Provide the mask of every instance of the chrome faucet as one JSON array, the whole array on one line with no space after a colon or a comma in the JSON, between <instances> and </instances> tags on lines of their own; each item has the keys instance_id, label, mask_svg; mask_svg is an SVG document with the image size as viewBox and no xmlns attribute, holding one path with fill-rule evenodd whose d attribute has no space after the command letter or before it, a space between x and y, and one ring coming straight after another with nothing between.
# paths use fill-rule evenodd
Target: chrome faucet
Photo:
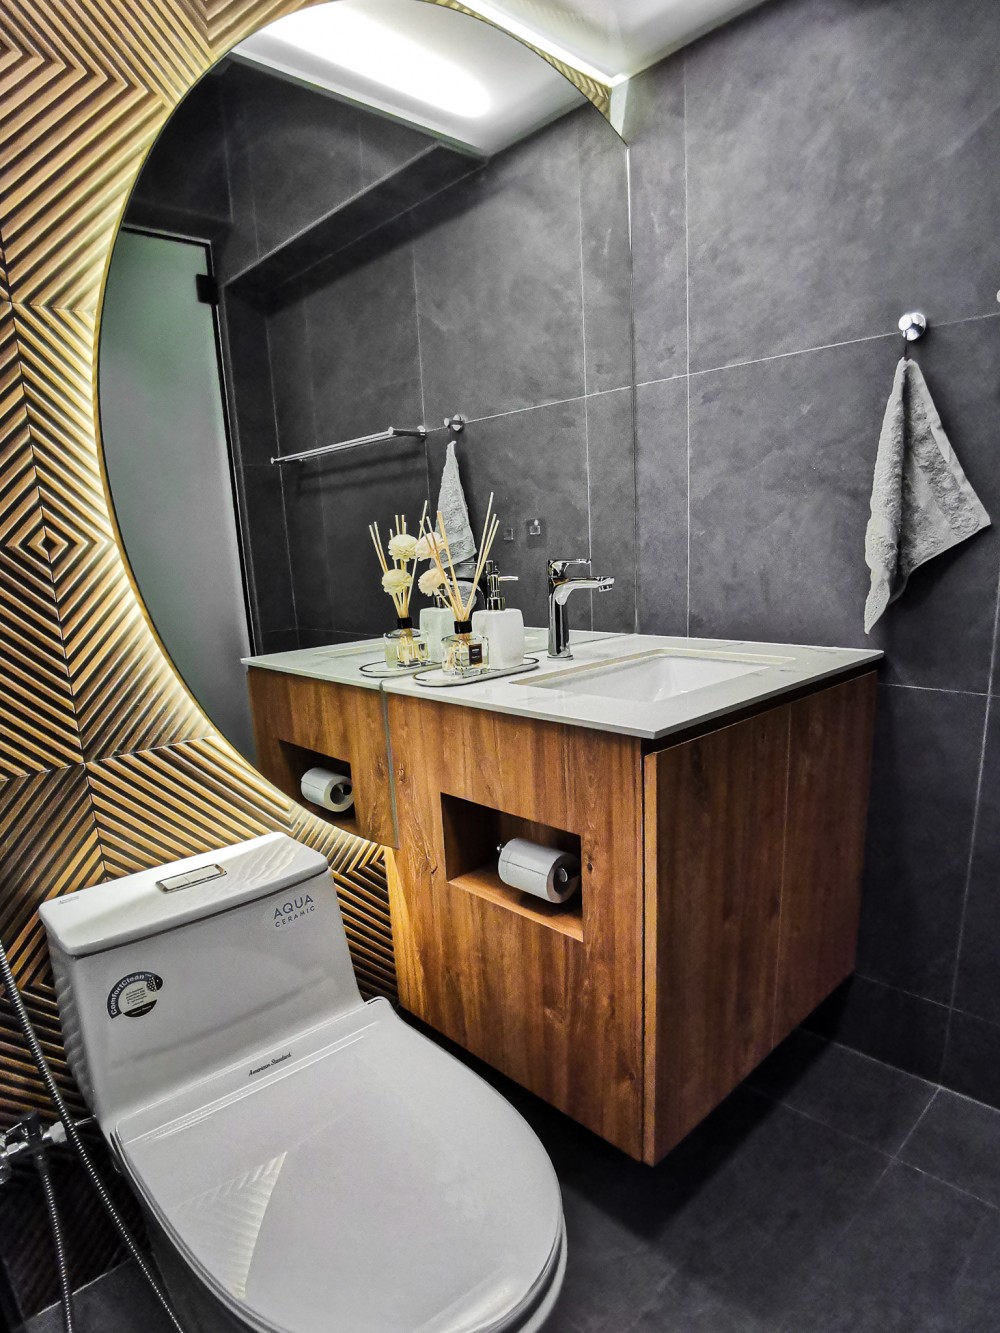
<instances>
[{"instance_id":1,"label":"chrome faucet","mask_svg":"<svg viewBox=\"0 0 1000 1333\"><path fill-rule=\"evenodd\" d=\"M547 564L548 586L548 657L553 658L568 659L572 657L569 645L569 634L567 604L571 593L582 590L605 592L614 587L614 577L600 576L568 577L567 570L574 565L590 568L590 559L571 559L567 560L549 560Z\"/></svg>"}]
</instances>

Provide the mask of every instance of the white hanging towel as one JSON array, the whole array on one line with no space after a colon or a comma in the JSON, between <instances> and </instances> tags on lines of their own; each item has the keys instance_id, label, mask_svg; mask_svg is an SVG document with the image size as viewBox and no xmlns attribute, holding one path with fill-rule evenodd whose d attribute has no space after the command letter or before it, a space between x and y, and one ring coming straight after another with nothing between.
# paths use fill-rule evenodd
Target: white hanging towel
<instances>
[{"instance_id":1,"label":"white hanging towel","mask_svg":"<svg viewBox=\"0 0 1000 1333\"><path fill-rule=\"evenodd\" d=\"M991 525L989 516L967 479L947 437L919 366L905 357L899 361L881 429L865 545L866 562L871 571L871 585L865 607L865 631L869 633L888 605L902 594L912 570Z\"/></svg>"},{"instance_id":2,"label":"white hanging towel","mask_svg":"<svg viewBox=\"0 0 1000 1333\"><path fill-rule=\"evenodd\" d=\"M443 517L453 562L457 572L464 573L458 567L474 560L477 552L477 546L470 522L468 507L460 476L454 440L449 439L437 507Z\"/></svg>"}]
</instances>

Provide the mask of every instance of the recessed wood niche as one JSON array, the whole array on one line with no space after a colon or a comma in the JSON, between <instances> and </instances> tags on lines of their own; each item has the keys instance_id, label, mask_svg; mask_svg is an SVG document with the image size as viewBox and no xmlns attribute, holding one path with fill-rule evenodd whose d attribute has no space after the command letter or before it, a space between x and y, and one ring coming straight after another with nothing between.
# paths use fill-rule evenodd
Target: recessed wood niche
<instances>
[{"instance_id":1,"label":"recessed wood niche","mask_svg":"<svg viewBox=\"0 0 1000 1333\"><path fill-rule=\"evenodd\" d=\"M553 723L250 669L261 768L285 790L295 780L289 745L349 762L355 779L359 832L392 828L393 795L398 825L397 873L389 883L401 1003L419 1018L639 1160L656 1163L850 973L854 963L874 712L875 672L868 670L659 742ZM582 860L581 893L565 906L552 906L503 885L497 873L497 845L515 835L577 853Z\"/></svg>"}]
</instances>

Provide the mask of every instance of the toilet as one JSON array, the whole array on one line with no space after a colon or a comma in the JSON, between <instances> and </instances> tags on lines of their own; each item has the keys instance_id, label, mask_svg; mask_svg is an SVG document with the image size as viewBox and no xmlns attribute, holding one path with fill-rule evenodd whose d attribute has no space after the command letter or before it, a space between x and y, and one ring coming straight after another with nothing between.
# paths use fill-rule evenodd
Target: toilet
<instances>
[{"instance_id":1,"label":"toilet","mask_svg":"<svg viewBox=\"0 0 1000 1333\"><path fill-rule=\"evenodd\" d=\"M544 1327L562 1285L566 1253L561 1197L553 1166L528 1124L488 1083L401 1020L384 998L363 1002L356 985L335 890L325 857L282 834L271 834L51 900L40 908L50 947L67 1055L73 1072L123 1172L142 1202L159 1264L182 1325L194 1333L534 1333Z\"/></svg>"}]
</instances>

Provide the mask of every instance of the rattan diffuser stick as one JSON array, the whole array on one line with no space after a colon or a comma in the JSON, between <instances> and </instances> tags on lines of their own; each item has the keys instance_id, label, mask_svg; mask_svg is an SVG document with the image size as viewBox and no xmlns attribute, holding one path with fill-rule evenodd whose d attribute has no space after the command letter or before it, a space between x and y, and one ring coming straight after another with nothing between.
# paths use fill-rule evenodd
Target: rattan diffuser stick
<instances>
[{"instance_id":1,"label":"rattan diffuser stick","mask_svg":"<svg viewBox=\"0 0 1000 1333\"><path fill-rule=\"evenodd\" d=\"M446 527L442 513L437 514L438 530L436 534L428 528L425 533L423 520L421 527L421 536L427 536L432 558L443 580L441 590L442 595L447 602L456 622L463 623L469 620L482 572L499 529L499 520L493 513L494 494L490 493L486 518L483 529L475 574L467 596L463 597L455 571Z\"/></svg>"},{"instance_id":2,"label":"rattan diffuser stick","mask_svg":"<svg viewBox=\"0 0 1000 1333\"><path fill-rule=\"evenodd\" d=\"M415 551L416 539L408 533L405 514L396 514L395 527L390 532L388 544L388 559L382 541L377 522L369 525L369 530L383 574L383 588L391 595L398 618L404 620L409 618L412 590L416 569ZM427 502L425 501L417 531L422 533L426 520Z\"/></svg>"}]
</instances>

